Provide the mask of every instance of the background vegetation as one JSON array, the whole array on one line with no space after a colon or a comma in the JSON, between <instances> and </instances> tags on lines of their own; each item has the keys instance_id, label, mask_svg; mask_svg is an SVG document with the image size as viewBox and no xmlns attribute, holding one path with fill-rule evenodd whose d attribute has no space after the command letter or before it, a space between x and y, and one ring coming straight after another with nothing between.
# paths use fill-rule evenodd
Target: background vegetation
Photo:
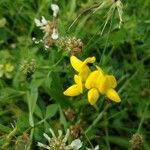
<instances>
[{"instance_id":1,"label":"background vegetation","mask_svg":"<svg viewBox=\"0 0 150 150\"><path fill-rule=\"evenodd\" d=\"M150 111L149 107L150 99L150 37L150 18L149 14L150 0L131 0L122 1L123 5L123 23L120 29L118 27L119 19L117 11L109 21L102 35L100 33L107 17L109 6L92 14L93 7L101 2L97 0L84 0L80 1L72 0L63 0L56 2L60 8L58 20L58 28L59 34L63 37L76 37L82 39L84 46L83 51L77 56L83 60L90 56L95 56L97 60L97 64L107 72L116 76L118 80L118 90L123 101L119 104L112 103L109 109L104 113L102 118L93 126L91 126L99 114L109 102L102 99L97 102L97 109L88 104L86 95L82 95L71 99L63 95L64 89L72 84L72 80L74 71L71 67L69 60L70 54L66 54L63 49L58 46L53 47L46 50L42 44L35 45L32 40L33 37L40 39L44 34L35 26L34 19L43 16L47 19L52 19L52 12L50 8L51 0L0 0L0 65L9 63L14 66L14 70L10 73L12 77L8 79L4 74L0 79L0 145L1 149L16 149L20 150L27 149L37 149L37 142L40 141L44 143L46 141L43 137L43 133L48 131L51 126L56 132L59 128L65 131L68 127L73 129L71 139L80 138L84 145L89 147L99 145L102 150L125 150L131 148L130 143L133 134L137 133L143 136L143 144L142 149L146 150L150 150ZM32 67L28 73L24 70L20 69L25 63ZM71 118L66 115L69 107L73 110ZM75 23L70 26L80 13L81 15ZM0 68L0 72L7 72ZM89 127L92 128L86 132Z\"/></svg>"}]
</instances>

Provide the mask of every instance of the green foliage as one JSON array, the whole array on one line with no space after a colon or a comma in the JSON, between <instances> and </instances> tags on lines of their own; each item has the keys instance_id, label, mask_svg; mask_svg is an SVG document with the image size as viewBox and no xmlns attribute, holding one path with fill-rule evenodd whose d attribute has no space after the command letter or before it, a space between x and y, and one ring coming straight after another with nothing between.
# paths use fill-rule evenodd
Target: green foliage
<instances>
[{"instance_id":1,"label":"green foliage","mask_svg":"<svg viewBox=\"0 0 150 150\"><path fill-rule=\"evenodd\" d=\"M150 134L149 130L150 112L150 57L150 29L149 10L150 0L126 1L122 0L123 6L123 23L120 29L118 28L119 20L117 8L109 20L102 34L101 33L107 18L112 1L102 8L95 11L103 1L94 0L94 1L87 0L79 1L72 0L68 1L62 0L57 2L60 8L57 24L60 38L73 37L79 38L83 41L84 45L83 49L78 56L83 61L86 57L95 56L97 60L95 64L99 66L110 74L114 74L118 80L117 89L122 100L121 104L109 104L109 101L105 101L103 96L93 108L87 101L87 97L86 92L81 96L70 98L63 95L63 91L73 83L73 76L75 72L71 67L69 60L70 56L65 50L60 48L58 43L54 46L46 50L42 43L36 45L32 40L33 36L40 40L44 34L35 26L34 19L43 16L48 20L52 20L52 12L50 8L51 1L47 0L17 0L13 1L9 0L0 0L0 66L8 63L12 64L14 68L11 73L11 79L4 75L0 77L0 149L13 149L18 150L37 149L37 142L47 143L42 134L52 127L56 132L59 128L65 131L71 127L72 134L68 140L80 138L83 143L83 148L99 145L101 150L122 150L130 148L130 140L133 134L137 133L143 135L144 139L143 146L145 150L150 150ZM104 112L103 111L107 105L111 105ZM67 115L68 109L72 110ZM21 68L26 67L24 72Z\"/></svg>"}]
</instances>

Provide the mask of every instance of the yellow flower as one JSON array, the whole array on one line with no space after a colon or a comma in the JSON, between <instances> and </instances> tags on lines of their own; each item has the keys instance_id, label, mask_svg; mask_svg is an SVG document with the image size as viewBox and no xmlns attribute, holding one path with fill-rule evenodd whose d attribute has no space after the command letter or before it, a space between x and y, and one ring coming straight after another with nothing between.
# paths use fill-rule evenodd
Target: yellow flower
<instances>
[{"instance_id":1,"label":"yellow flower","mask_svg":"<svg viewBox=\"0 0 150 150\"><path fill-rule=\"evenodd\" d=\"M79 75L84 83L84 80L85 82L87 78L91 71L90 70L88 66L88 63L94 63L96 59L95 57L89 57L83 61L83 62L76 57L75 56L71 56L70 61L72 66L79 74Z\"/></svg>"},{"instance_id":2,"label":"yellow flower","mask_svg":"<svg viewBox=\"0 0 150 150\"><path fill-rule=\"evenodd\" d=\"M68 88L68 89L63 92L64 95L69 96L76 96L80 95L83 91L82 82L81 77L79 75L75 75L74 78L75 84L74 84Z\"/></svg>"},{"instance_id":3,"label":"yellow flower","mask_svg":"<svg viewBox=\"0 0 150 150\"><path fill-rule=\"evenodd\" d=\"M116 102L120 102L121 100L118 94L114 89L116 87L117 83L115 77L112 75L108 75L103 72L99 67L98 70L94 71L91 73L90 74L87 79L85 85L86 88L89 89L88 94L88 100L91 105L94 105L97 101L100 95L100 94L104 94L111 100Z\"/></svg>"},{"instance_id":4,"label":"yellow flower","mask_svg":"<svg viewBox=\"0 0 150 150\"><path fill-rule=\"evenodd\" d=\"M4 66L5 71L8 72L12 72L14 70L14 66L12 64L8 63L7 62Z\"/></svg>"},{"instance_id":5,"label":"yellow flower","mask_svg":"<svg viewBox=\"0 0 150 150\"><path fill-rule=\"evenodd\" d=\"M5 64L1 64L0 67L0 77L3 77L5 75L6 78L11 78L12 77L11 73L14 69L14 67L11 63L7 63Z\"/></svg>"}]
</instances>

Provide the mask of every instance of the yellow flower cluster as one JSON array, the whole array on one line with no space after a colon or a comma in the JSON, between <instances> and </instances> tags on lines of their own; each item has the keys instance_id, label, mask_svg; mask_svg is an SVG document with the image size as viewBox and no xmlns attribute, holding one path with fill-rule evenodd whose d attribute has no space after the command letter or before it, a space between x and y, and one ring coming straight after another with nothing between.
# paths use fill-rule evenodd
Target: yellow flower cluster
<instances>
[{"instance_id":1,"label":"yellow flower cluster","mask_svg":"<svg viewBox=\"0 0 150 150\"><path fill-rule=\"evenodd\" d=\"M4 76L9 79L10 78L12 77L12 74L11 74L14 69L14 66L10 63L6 63L4 64L0 64L0 78Z\"/></svg>"},{"instance_id":2,"label":"yellow flower cluster","mask_svg":"<svg viewBox=\"0 0 150 150\"><path fill-rule=\"evenodd\" d=\"M75 75L74 78L75 84L74 84L64 91L64 95L69 96L77 96L83 93L83 89L84 87L89 90L88 93L88 100L91 105L94 105L97 101L99 99L100 95L105 95L111 100L115 102L120 102L121 100L118 94L114 89L116 87L117 83L117 82L114 76L113 75L109 75L103 72L103 71L101 68L97 67L97 70L96 70L92 72L91 71L88 65L90 63L94 63L96 59L95 57L89 57L83 61L79 60L77 57L73 56L71 56L70 61L72 66L78 73L78 75Z\"/></svg>"}]
</instances>

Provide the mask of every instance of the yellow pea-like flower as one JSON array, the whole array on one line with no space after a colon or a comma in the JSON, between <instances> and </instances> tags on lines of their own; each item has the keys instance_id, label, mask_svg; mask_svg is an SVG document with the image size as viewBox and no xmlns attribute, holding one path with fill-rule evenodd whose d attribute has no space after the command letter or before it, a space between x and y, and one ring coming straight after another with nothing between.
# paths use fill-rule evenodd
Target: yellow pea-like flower
<instances>
[{"instance_id":1,"label":"yellow pea-like flower","mask_svg":"<svg viewBox=\"0 0 150 150\"><path fill-rule=\"evenodd\" d=\"M114 76L112 75L105 75L105 78L101 80L99 77L98 82L101 84L98 84L98 88L100 93L104 94L111 100L115 102L120 102L121 100L118 94L114 89L117 85L117 82Z\"/></svg>"},{"instance_id":2,"label":"yellow pea-like flower","mask_svg":"<svg viewBox=\"0 0 150 150\"><path fill-rule=\"evenodd\" d=\"M71 56L70 61L72 66L78 73L78 75L75 75L74 78L75 84L74 84L64 91L63 94L67 96L77 96L83 93L83 86L85 83L85 87L89 90L88 93L88 100L91 105L94 105L97 101L99 99L100 95L104 95L114 102L120 102L121 100L118 94L114 89L117 85L117 83L116 79L113 75L109 75L105 73L102 69L97 66L95 67L98 69L92 72L91 71L88 65L90 63L94 63L95 61L95 57L89 57L83 61L74 56Z\"/></svg>"},{"instance_id":3,"label":"yellow pea-like flower","mask_svg":"<svg viewBox=\"0 0 150 150\"><path fill-rule=\"evenodd\" d=\"M77 57L73 56L71 56L70 61L72 66L79 74L79 75L84 83L84 80L85 82L87 78L91 71L90 70L88 66L88 63L94 63L96 59L95 57L89 57L83 61L79 60Z\"/></svg>"},{"instance_id":4,"label":"yellow pea-like flower","mask_svg":"<svg viewBox=\"0 0 150 150\"><path fill-rule=\"evenodd\" d=\"M91 105L94 105L97 101L99 97L99 91L95 88L93 88L89 90L88 93L88 100Z\"/></svg>"},{"instance_id":5,"label":"yellow pea-like flower","mask_svg":"<svg viewBox=\"0 0 150 150\"><path fill-rule=\"evenodd\" d=\"M81 77L79 75L75 75L74 78L75 84L74 84L64 91L63 94L67 96L76 96L80 95L83 91L82 82Z\"/></svg>"},{"instance_id":6,"label":"yellow pea-like flower","mask_svg":"<svg viewBox=\"0 0 150 150\"><path fill-rule=\"evenodd\" d=\"M121 100L118 94L114 89L116 87L117 83L117 82L114 76L112 75L108 75L103 72L102 69L98 68L98 70L94 71L91 73L90 74L87 79L85 85L86 88L90 90L88 93L88 100L92 106L93 105L97 102L97 101L99 97L99 94L98 93L106 95L106 97L107 97L111 100L116 102L120 102Z\"/></svg>"}]
</instances>

